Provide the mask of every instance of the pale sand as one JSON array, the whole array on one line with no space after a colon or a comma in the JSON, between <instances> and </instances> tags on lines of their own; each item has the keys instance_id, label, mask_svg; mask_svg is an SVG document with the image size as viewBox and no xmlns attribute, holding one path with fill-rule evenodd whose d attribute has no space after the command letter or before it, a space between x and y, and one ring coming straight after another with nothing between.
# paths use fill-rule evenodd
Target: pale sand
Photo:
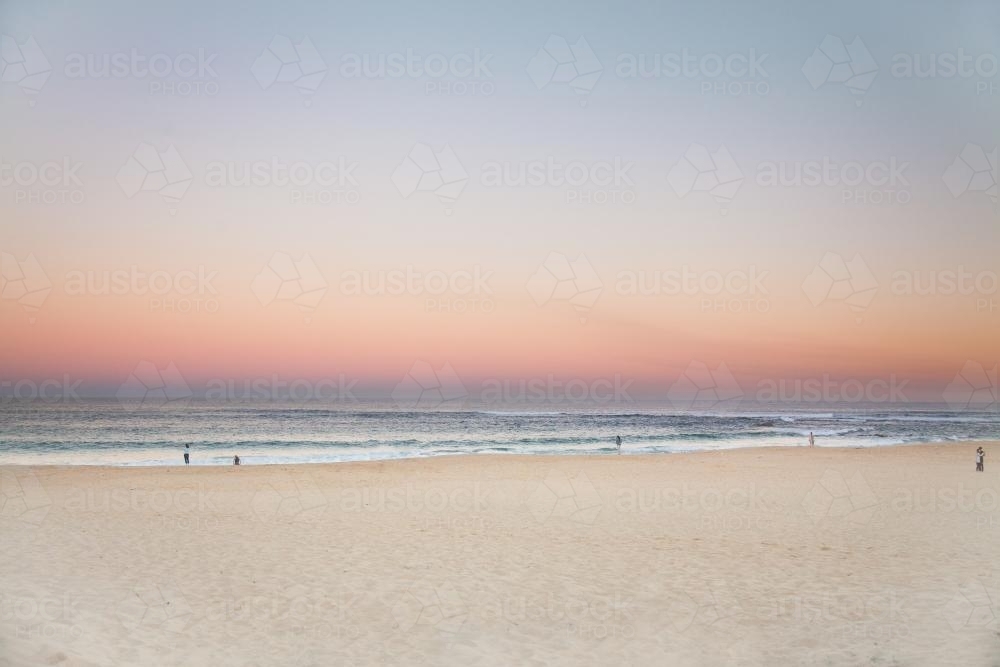
<instances>
[{"instance_id":1,"label":"pale sand","mask_svg":"<svg viewBox=\"0 0 1000 667\"><path fill-rule=\"evenodd\" d=\"M502 665L541 664L1000 665L1000 443L988 443L986 473L974 473L973 444L872 449L764 449L678 455L575 457L471 456L354 464L205 468L0 468L3 505L0 520L0 665L286 665L415 664Z\"/></svg>"}]
</instances>

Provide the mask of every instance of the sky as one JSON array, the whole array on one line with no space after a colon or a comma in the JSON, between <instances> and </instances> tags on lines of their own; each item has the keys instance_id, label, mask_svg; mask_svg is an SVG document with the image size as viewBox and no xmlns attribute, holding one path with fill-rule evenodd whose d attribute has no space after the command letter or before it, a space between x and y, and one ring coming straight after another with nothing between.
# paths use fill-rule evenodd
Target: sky
<instances>
[{"instance_id":1,"label":"sky","mask_svg":"<svg viewBox=\"0 0 1000 667\"><path fill-rule=\"evenodd\" d=\"M676 3L260 3L98 3L84 10L70 3L14 0L0 4L3 76L0 85L0 250L2 254L0 397L35 393L111 395L138 377L148 388L177 375L194 396L219 385L344 382L358 395L384 397L411 380L440 394L456 381L473 398L489 383L620 381L634 400L685 402L692 377L708 407L734 393L759 399L761 387L829 380L834 398L859 385L877 403L882 382L905 385L903 402L934 401L965 409L970 390L995 398L1000 344L1000 222L996 191L1000 109L1000 16L994 3Z\"/></svg>"}]
</instances>

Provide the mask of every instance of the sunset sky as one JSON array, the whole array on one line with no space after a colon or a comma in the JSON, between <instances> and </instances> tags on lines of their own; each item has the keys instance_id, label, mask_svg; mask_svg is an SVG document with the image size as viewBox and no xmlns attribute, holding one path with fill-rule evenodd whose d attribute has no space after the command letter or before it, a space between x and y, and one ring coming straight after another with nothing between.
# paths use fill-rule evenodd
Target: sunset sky
<instances>
[{"instance_id":1,"label":"sunset sky","mask_svg":"<svg viewBox=\"0 0 1000 667\"><path fill-rule=\"evenodd\" d=\"M471 391L488 380L625 378L636 398L659 400L693 362L725 364L749 395L762 379L906 379L911 400L940 401L943 389L969 361L993 369L1000 358L1000 225L996 188L1000 109L1000 25L994 1L972 1L899 9L858 2L806 8L795 2L773 3L767 12L741 3L701 3L675 8L597 3L400 3L394 12L353 4L280 5L251 14L235 3L104 4L83 20L60 2L16 0L0 5L4 71L0 92L0 250L4 256L0 377L6 382L79 379L87 393L111 395L141 361L176 366L196 393L211 380L351 378L360 393L387 394L418 361L451 366ZM824 278L848 269L848 283Z\"/></svg>"}]
</instances>

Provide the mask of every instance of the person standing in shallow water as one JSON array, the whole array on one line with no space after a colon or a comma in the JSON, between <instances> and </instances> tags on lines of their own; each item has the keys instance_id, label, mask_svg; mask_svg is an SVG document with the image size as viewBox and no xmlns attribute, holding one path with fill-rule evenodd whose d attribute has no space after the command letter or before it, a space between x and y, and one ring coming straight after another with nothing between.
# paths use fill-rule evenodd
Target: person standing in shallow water
<instances>
[{"instance_id":1,"label":"person standing in shallow water","mask_svg":"<svg viewBox=\"0 0 1000 667\"><path fill-rule=\"evenodd\" d=\"M620 455L622 440L620 435L616 435L616 445L617 453Z\"/></svg>"},{"instance_id":2,"label":"person standing in shallow water","mask_svg":"<svg viewBox=\"0 0 1000 667\"><path fill-rule=\"evenodd\" d=\"M808 442L810 447L814 447L815 445L815 441L814 437L813 432L810 432L808 438Z\"/></svg>"},{"instance_id":3,"label":"person standing in shallow water","mask_svg":"<svg viewBox=\"0 0 1000 667\"><path fill-rule=\"evenodd\" d=\"M189 444L185 444L185 449L183 455L184 461L187 466L190 462L189 457Z\"/></svg>"}]
</instances>

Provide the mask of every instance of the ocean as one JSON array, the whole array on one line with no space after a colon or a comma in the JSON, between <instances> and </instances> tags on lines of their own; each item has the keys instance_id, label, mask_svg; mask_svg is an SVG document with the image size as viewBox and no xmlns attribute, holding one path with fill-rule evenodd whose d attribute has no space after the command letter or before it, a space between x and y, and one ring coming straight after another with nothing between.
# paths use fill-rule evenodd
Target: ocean
<instances>
[{"instance_id":1,"label":"ocean","mask_svg":"<svg viewBox=\"0 0 1000 667\"><path fill-rule=\"evenodd\" d=\"M182 407L127 409L113 401L71 405L19 404L0 404L0 464L143 465L182 465L184 444L190 445L191 465L228 465L236 453L244 464L276 464L370 460L461 454L615 454L615 435L623 438L622 454L687 452L765 446L805 446L812 431L819 447L866 447L1000 438L1000 414L993 412L952 412L933 408L885 411L792 409L753 412L679 412L654 408L624 411L576 409L553 411L528 410L404 411L366 407L326 409L315 406L190 404Z\"/></svg>"}]
</instances>

